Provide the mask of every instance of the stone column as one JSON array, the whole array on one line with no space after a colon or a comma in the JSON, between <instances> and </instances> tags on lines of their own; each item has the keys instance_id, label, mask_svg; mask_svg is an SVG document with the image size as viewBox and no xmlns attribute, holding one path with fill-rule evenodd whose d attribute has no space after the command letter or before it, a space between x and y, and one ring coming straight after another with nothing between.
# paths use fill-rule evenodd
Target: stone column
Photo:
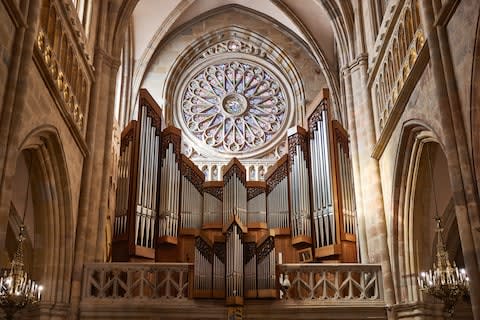
<instances>
[{"instance_id":1,"label":"stone column","mask_svg":"<svg viewBox=\"0 0 480 320\"><path fill-rule=\"evenodd\" d=\"M466 269L470 279L470 297L474 319L480 319L480 281L478 253L475 246L475 241L472 229L478 222L478 204L476 196L472 194L475 189L472 182L471 165L468 157L462 155L467 151L460 145L465 144L465 129L461 123L460 109L456 85L454 81L446 81L445 76L454 77L451 64L448 44L445 34L439 39L438 29L444 27L435 27L435 20L431 0L421 0L420 5L421 20L424 27L429 50L435 88L435 95L436 103L440 111L444 145L455 204L458 227ZM459 146L458 139L464 139ZM448 57L442 59L442 53ZM447 68L444 64L449 65ZM447 70L452 73L445 72Z\"/></svg>"},{"instance_id":2,"label":"stone column","mask_svg":"<svg viewBox=\"0 0 480 320\"><path fill-rule=\"evenodd\" d=\"M99 228L103 225L106 212L101 212L102 207L101 201L106 199L105 193L108 197L108 183L104 184L105 172L108 177L108 167L111 156L106 154L111 152L111 137L113 122L114 95L110 92L115 84L116 72L118 65L102 47L109 40L105 38L109 33L109 13L108 2L104 1L101 6L99 16L97 44L94 61L95 75L95 81L91 93L86 135L86 140L89 152L84 164L80 194L75 246L75 258L72 276L72 283L71 300L73 313L78 315L78 309L81 298L83 264L89 262L95 262L97 257L97 241L104 238L98 235Z\"/></svg>"},{"instance_id":3,"label":"stone column","mask_svg":"<svg viewBox=\"0 0 480 320\"><path fill-rule=\"evenodd\" d=\"M16 169L16 162L18 154L19 139L18 124L25 121L23 113L27 94L30 68L33 66L33 50L36 37L40 13L40 1L31 1L28 5L28 12L24 18L27 24L20 23L15 32L12 50L13 54L10 64L5 92L1 105L0 114L0 227L0 248L5 248L5 242L9 216L12 187L12 182ZM7 254L4 250L0 250L0 265L5 266L9 263Z\"/></svg>"},{"instance_id":4,"label":"stone column","mask_svg":"<svg viewBox=\"0 0 480 320\"><path fill-rule=\"evenodd\" d=\"M112 166L117 164L112 163L112 137L114 118L114 110L116 83L116 75L120 65L120 61L115 60L110 57L104 61L108 62L109 68L109 77L110 79L109 90L106 90L107 94L103 95L107 103L106 121L104 129L105 138L104 139L104 147L103 168L101 184L102 183L98 223L95 257L95 261L103 261L105 245L105 228L106 218L108 214L108 209L107 207L109 195L109 186L110 170ZM113 202L111 205L116 206Z\"/></svg>"},{"instance_id":5,"label":"stone column","mask_svg":"<svg viewBox=\"0 0 480 320\"><path fill-rule=\"evenodd\" d=\"M348 129L350 141L350 151L352 159L352 163L354 182L356 206L357 225L358 227L357 238L360 254L360 263L368 263L368 248L365 225L365 209L361 184L361 169L359 165L359 159L357 137L357 130L355 122L355 113L354 109L351 78L350 69L346 68L343 72L347 113Z\"/></svg>"},{"instance_id":6,"label":"stone column","mask_svg":"<svg viewBox=\"0 0 480 320\"><path fill-rule=\"evenodd\" d=\"M368 80L367 68L368 64L367 60L367 56L360 56L350 66L351 74L353 105L354 110L353 115L356 128L358 163L361 170L360 175L361 186L362 190L363 202L368 210L364 210L365 223L368 246L369 262L374 263L380 263L382 268L385 302L390 305L395 303L395 295L391 270L391 265L387 240L387 232L380 173L379 164L377 160L371 157L372 150L376 142L373 112L367 84Z\"/></svg>"}]
</instances>

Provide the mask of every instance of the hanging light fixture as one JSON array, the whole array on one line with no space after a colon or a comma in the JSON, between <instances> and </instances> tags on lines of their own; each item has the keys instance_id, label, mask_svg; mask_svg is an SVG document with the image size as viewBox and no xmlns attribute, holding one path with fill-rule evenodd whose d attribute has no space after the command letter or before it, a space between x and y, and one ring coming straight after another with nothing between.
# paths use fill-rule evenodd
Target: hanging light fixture
<instances>
[{"instance_id":1,"label":"hanging light fixture","mask_svg":"<svg viewBox=\"0 0 480 320\"><path fill-rule=\"evenodd\" d=\"M464 268L458 268L455 263L451 263L449 258L447 249L442 237L442 233L443 229L441 224L441 220L438 214L435 187L434 187L431 164L430 153L427 145L428 162L431 184L434 197L435 206L436 234L436 258L433 264L433 268L427 271L421 272L417 279L420 290L421 290L434 297L441 300L444 304L445 310L452 319L455 306L460 297L467 295L469 291L469 279Z\"/></svg>"},{"instance_id":2,"label":"hanging light fixture","mask_svg":"<svg viewBox=\"0 0 480 320\"><path fill-rule=\"evenodd\" d=\"M0 276L0 306L5 313L7 319L12 319L15 313L28 305L37 303L40 301L43 288L30 278L24 267L24 253L25 227L24 223L28 202L30 183L32 157L31 155L28 171L28 177L26 197L22 221L19 234L17 248L13 258L10 264L10 271L6 270L3 275Z\"/></svg>"}]
</instances>

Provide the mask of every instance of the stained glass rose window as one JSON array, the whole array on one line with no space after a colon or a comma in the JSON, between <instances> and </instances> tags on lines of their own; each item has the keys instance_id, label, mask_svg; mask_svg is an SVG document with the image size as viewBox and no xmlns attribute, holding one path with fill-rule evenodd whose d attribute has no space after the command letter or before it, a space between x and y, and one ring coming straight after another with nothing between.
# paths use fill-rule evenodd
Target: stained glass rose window
<instances>
[{"instance_id":1,"label":"stained glass rose window","mask_svg":"<svg viewBox=\"0 0 480 320\"><path fill-rule=\"evenodd\" d=\"M286 93L280 82L272 72L250 61L237 60L227 62L217 63L204 67L189 79L182 94L181 105L182 118L186 127L197 139L220 152L235 153L252 151L262 146L276 135L283 126L287 115Z\"/></svg>"}]
</instances>

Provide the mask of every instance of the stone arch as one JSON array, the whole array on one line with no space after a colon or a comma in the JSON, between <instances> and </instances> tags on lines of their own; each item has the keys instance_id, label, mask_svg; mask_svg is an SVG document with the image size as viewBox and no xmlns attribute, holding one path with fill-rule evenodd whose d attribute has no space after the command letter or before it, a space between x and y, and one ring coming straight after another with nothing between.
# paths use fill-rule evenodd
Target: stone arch
<instances>
[{"instance_id":1,"label":"stone arch","mask_svg":"<svg viewBox=\"0 0 480 320\"><path fill-rule=\"evenodd\" d=\"M394 259L392 263L397 298L398 302L419 301L416 279L419 266L418 252L418 242L415 227L421 217L418 208L419 201L418 196L427 188L421 188L422 179L425 180L425 172L421 170L420 165L425 165L425 154L426 146L434 146L442 151L446 167L446 158L441 145L437 136L432 130L422 123L417 121L411 121L404 125L401 140L397 149L397 157L395 167L397 169L395 173L392 193L393 205L393 227L392 238Z\"/></svg>"},{"instance_id":2,"label":"stone arch","mask_svg":"<svg viewBox=\"0 0 480 320\"><path fill-rule=\"evenodd\" d=\"M472 67L471 72L472 78L470 92L471 97L470 112L471 113L470 122L472 147L472 157L474 176L476 181L477 193L480 188L480 131L473 128L480 128L480 55L480 14L477 19L476 33Z\"/></svg>"},{"instance_id":3,"label":"stone arch","mask_svg":"<svg viewBox=\"0 0 480 320\"><path fill-rule=\"evenodd\" d=\"M70 299L70 283L73 261L74 231L73 207L70 184L66 160L61 140L56 128L49 126L42 126L31 131L23 141L17 151L17 160L20 156L27 155L32 158L31 175L31 186L33 206L33 216L35 245L33 249L34 261L33 274L39 283L43 284L44 288L43 302L61 309L66 313Z\"/></svg>"}]
</instances>

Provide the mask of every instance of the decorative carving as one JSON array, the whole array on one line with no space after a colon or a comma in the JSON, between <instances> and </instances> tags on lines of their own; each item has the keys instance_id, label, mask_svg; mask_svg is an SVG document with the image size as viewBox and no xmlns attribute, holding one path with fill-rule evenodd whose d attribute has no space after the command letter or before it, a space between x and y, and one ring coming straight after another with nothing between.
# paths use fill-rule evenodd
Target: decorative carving
<instances>
[{"instance_id":1,"label":"decorative carving","mask_svg":"<svg viewBox=\"0 0 480 320\"><path fill-rule=\"evenodd\" d=\"M187 178L195 187L200 193L203 193L203 188L204 176L203 174L189 159L182 155L181 159L182 159L180 168L181 172L181 174Z\"/></svg>"},{"instance_id":2,"label":"decorative carving","mask_svg":"<svg viewBox=\"0 0 480 320\"><path fill-rule=\"evenodd\" d=\"M173 149L175 154L175 161L179 161L180 157L181 141L181 137L180 130L177 129L172 127L169 127L162 132L161 137L161 159L165 158L166 154L166 150L168 149L170 143L174 144L173 145Z\"/></svg>"},{"instance_id":3,"label":"decorative carving","mask_svg":"<svg viewBox=\"0 0 480 320\"><path fill-rule=\"evenodd\" d=\"M284 179L288 176L288 161L284 161L266 180L267 188L266 193L267 195Z\"/></svg>"},{"instance_id":4,"label":"decorative carving","mask_svg":"<svg viewBox=\"0 0 480 320\"><path fill-rule=\"evenodd\" d=\"M247 190L247 201L249 201L254 198L261 194L261 193L265 193L265 189L260 187L248 187Z\"/></svg>"},{"instance_id":5,"label":"decorative carving","mask_svg":"<svg viewBox=\"0 0 480 320\"><path fill-rule=\"evenodd\" d=\"M256 252L256 246L255 242L246 242L244 246L244 263L245 265L255 256Z\"/></svg>"},{"instance_id":6,"label":"decorative carving","mask_svg":"<svg viewBox=\"0 0 480 320\"><path fill-rule=\"evenodd\" d=\"M210 187L204 187L203 190L204 193L207 193L213 196L218 199L218 200L223 201L223 187L214 187L208 186Z\"/></svg>"},{"instance_id":7,"label":"decorative carving","mask_svg":"<svg viewBox=\"0 0 480 320\"><path fill-rule=\"evenodd\" d=\"M309 117L308 119L308 123L309 135L310 139L313 139L314 131L319 129L318 128L318 124L319 122L324 120L322 116L322 111L326 110L328 106L327 101L328 100L324 98L315 109Z\"/></svg>"},{"instance_id":8,"label":"decorative carving","mask_svg":"<svg viewBox=\"0 0 480 320\"><path fill-rule=\"evenodd\" d=\"M264 258L268 257L269 253L274 249L274 240L272 236L270 236L265 239L265 240L261 245L257 247L256 251L257 259L257 264L261 262Z\"/></svg>"},{"instance_id":9,"label":"decorative carving","mask_svg":"<svg viewBox=\"0 0 480 320\"><path fill-rule=\"evenodd\" d=\"M246 171L245 169L240 163L234 162L228 169L223 178L224 184L225 185L227 184L230 179L234 174L235 173L236 175L245 186L246 184Z\"/></svg>"},{"instance_id":10,"label":"decorative carving","mask_svg":"<svg viewBox=\"0 0 480 320\"><path fill-rule=\"evenodd\" d=\"M236 52L253 55L263 58L266 58L267 54L263 49L251 43L244 41L240 39L232 39L217 43L210 47L200 54L201 58L206 58L214 55L226 53L238 53Z\"/></svg>"},{"instance_id":11,"label":"decorative carving","mask_svg":"<svg viewBox=\"0 0 480 320\"><path fill-rule=\"evenodd\" d=\"M296 146L300 144L300 148L304 154L304 157L306 161L308 167L308 143L306 134L300 131L294 134L289 136L288 139L288 156L289 168L291 168L293 163L294 158L297 153Z\"/></svg>"},{"instance_id":12,"label":"decorative carving","mask_svg":"<svg viewBox=\"0 0 480 320\"><path fill-rule=\"evenodd\" d=\"M215 256L224 264L225 264L226 256L226 252L225 243L221 242L215 242L213 248Z\"/></svg>"},{"instance_id":13,"label":"decorative carving","mask_svg":"<svg viewBox=\"0 0 480 320\"><path fill-rule=\"evenodd\" d=\"M182 117L187 129L200 141L220 152L235 153L254 150L272 139L280 130L285 122L287 105L285 90L273 74L262 67L251 62L239 60L231 62L221 63L208 66L203 69L194 77L190 79L182 96Z\"/></svg>"},{"instance_id":14,"label":"decorative carving","mask_svg":"<svg viewBox=\"0 0 480 320\"><path fill-rule=\"evenodd\" d=\"M206 241L199 236L195 238L195 245L198 250L208 261L211 265L213 262L213 250Z\"/></svg>"},{"instance_id":15,"label":"decorative carving","mask_svg":"<svg viewBox=\"0 0 480 320\"><path fill-rule=\"evenodd\" d=\"M121 141L120 146L120 153L123 153L124 151L133 140L134 138L135 130L137 122L135 121L131 121L129 126L124 129L122 133Z\"/></svg>"}]
</instances>

